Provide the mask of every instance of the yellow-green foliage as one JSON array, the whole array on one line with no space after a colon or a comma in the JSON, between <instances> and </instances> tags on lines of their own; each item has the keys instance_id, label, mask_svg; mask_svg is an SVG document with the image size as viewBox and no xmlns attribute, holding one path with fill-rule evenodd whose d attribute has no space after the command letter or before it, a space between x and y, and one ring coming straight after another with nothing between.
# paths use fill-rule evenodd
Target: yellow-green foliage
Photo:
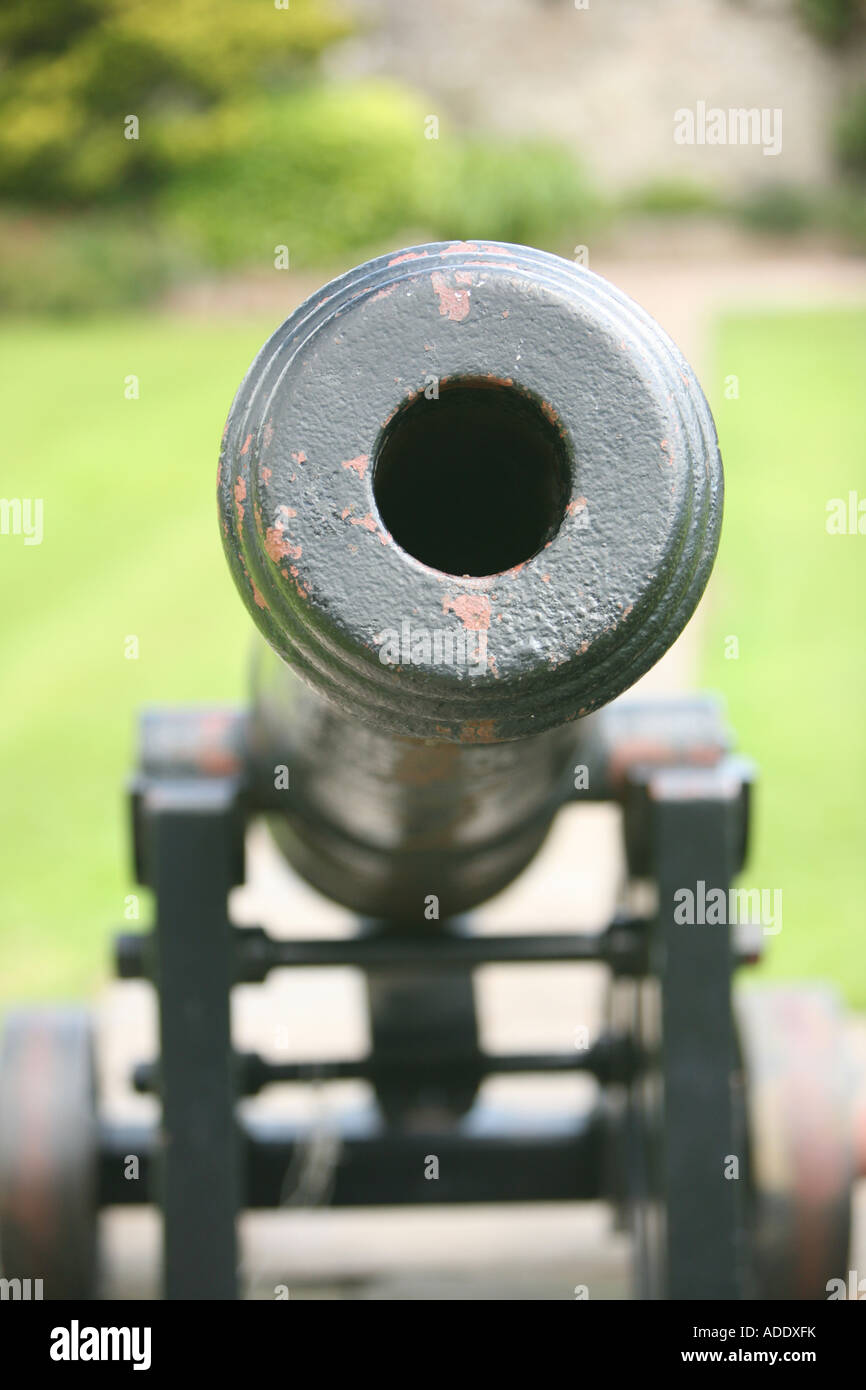
<instances>
[{"instance_id":1,"label":"yellow-green foliage","mask_svg":"<svg viewBox=\"0 0 866 1390\"><path fill-rule=\"evenodd\" d=\"M329 0L292 0L289 9L247 0L82 0L6 0L0 14L0 55L5 74L0 96L0 194L28 200L86 202L158 184L173 175L175 139L186 119L217 114L223 103L291 79L306 71L328 43L348 32L348 23ZM220 122L201 119L195 124L201 154L220 141ZM140 120L140 139L124 138L124 120L131 114Z\"/></svg>"},{"instance_id":2,"label":"yellow-green foliage","mask_svg":"<svg viewBox=\"0 0 866 1390\"><path fill-rule=\"evenodd\" d=\"M379 82L344 86L315 86L225 107L213 140L220 153L201 155L195 122L186 122L181 140L187 175L158 196L161 223L179 233L208 264L224 265L241 262L264 266L272 263L274 245L288 245L293 264L309 264L410 231L441 237L482 235L505 240L549 240L573 231L580 241L594 204L570 154L549 145L466 139L443 124L437 141L425 139L425 102L397 85Z\"/></svg>"},{"instance_id":3,"label":"yellow-green foliage","mask_svg":"<svg viewBox=\"0 0 866 1390\"><path fill-rule=\"evenodd\" d=\"M570 153L548 142L467 137L443 120L440 130L429 129L429 102L396 82L324 82L314 63L324 47L348 31L334 0L292 0L288 11L261 0L66 0L33 7L28 0L11 0L0 16L0 60L8 77L0 96L0 306L11 312L99 310L154 298L174 280L231 268L273 270L278 247L287 247L292 268L327 265L409 239L471 237L533 242L568 253L594 230L598 207Z\"/></svg>"}]
</instances>

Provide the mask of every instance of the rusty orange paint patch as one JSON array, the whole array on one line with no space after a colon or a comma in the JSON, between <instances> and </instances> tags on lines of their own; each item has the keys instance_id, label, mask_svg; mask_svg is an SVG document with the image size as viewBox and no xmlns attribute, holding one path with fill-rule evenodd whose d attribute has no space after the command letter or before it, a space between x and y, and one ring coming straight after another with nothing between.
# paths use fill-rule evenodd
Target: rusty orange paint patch
<instances>
[{"instance_id":1,"label":"rusty orange paint patch","mask_svg":"<svg viewBox=\"0 0 866 1390\"><path fill-rule=\"evenodd\" d=\"M461 726L461 741L468 743L488 743L495 742L495 723L493 719L477 721L465 721Z\"/></svg>"},{"instance_id":2,"label":"rusty orange paint patch","mask_svg":"<svg viewBox=\"0 0 866 1390\"><path fill-rule=\"evenodd\" d=\"M252 591L256 604L263 609L267 609L268 606L264 598L253 580L251 580Z\"/></svg>"},{"instance_id":3,"label":"rusty orange paint patch","mask_svg":"<svg viewBox=\"0 0 866 1390\"><path fill-rule=\"evenodd\" d=\"M445 275L440 272L434 272L431 278L434 291L439 300L439 311L441 316L448 317L450 321L459 322L467 317L470 307L470 292L468 288L458 289L448 284ZM471 284L471 276L464 272L465 279ZM458 272L454 279L459 280L462 273Z\"/></svg>"},{"instance_id":4,"label":"rusty orange paint patch","mask_svg":"<svg viewBox=\"0 0 866 1390\"><path fill-rule=\"evenodd\" d=\"M291 456L296 463L301 464L305 463L307 460L307 456L303 450L299 450L297 451L292 451Z\"/></svg>"},{"instance_id":5,"label":"rusty orange paint patch","mask_svg":"<svg viewBox=\"0 0 866 1390\"><path fill-rule=\"evenodd\" d=\"M264 544L266 552L271 560L276 563L285 558L299 559L302 554L302 544L293 544L284 534L286 522L297 514L295 510L282 503L277 510L277 515L274 525L267 529Z\"/></svg>"},{"instance_id":6,"label":"rusty orange paint patch","mask_svg":"<svg viewBox=\"0 0 866 1390\"><path fill-rule=\"evenodd\" d=\"M263 431L263 443L265 448L269 448L273 437L274 429L272 420L268 420L265 425Z\"/></svg>"},{"instance_id":7,"label":"rusty orange paint patch","mask_svg":"<svg viewBox=\"0 0 866 1390\"><path fill-rule=\"evenodd\" d=\"M242 477L238 477L235 483L234 493L239 520L243 522L244 516L244 508L243 503L246 496L246 480Z\"/></svg>"},{"instance_id":8,"label":"rusty orange paint patch","mask_svg":"<svg viewBox=\"0 0 866 1390\"><path fill-rule=\"evenodd\" d=\"M443 613L453 612L463 623L467 630L480 630L489 628L491 616L491 601L489 595L467 593L455 597L443 596Z\"/></svg>"},{"instance_id":9,"label":"rusty orange paint patch","mask_svg":"<svg viewBox=\"0 0 866 1390\"><path fill-rule=\"evenodd\" d=\"M248 434L240 451L240 455L246 455L249 449L250 444L252 439L252 434Z\"/></svg>"},{"instance_id":10,"label":"rusty orange paint patch","mask_svg":"<svg viewBox=\"0 0 866 1390\"><path fill-rule=\"evenodd\" d=\"M389 267L397 265L402 263L424 258L428 258L429 253L425 251L421 252L408 251L393 258L388 263Z\"/></svg>"},{"instance_id":11,"label":"rusty orange paint patch","mask_svg":"<svg viewBox=\"0 0 866 1390\"><path fill-rule=\"evenodd\" d=\"M302 553L302 548L300 544L294 545L286 538L279 527L272 527L267 530L265 540L265 551L276 564L280 559L287 558L299 559Z\"/></svg>"},{"instance_id":12,"label":"rusty orange paint patch","mask_svg":"<svg viewBox=\"0 0 866 1390\"><path fill-rule=\"evenodd\" d=\"M573 516L578 514L586 510L588 504L586 498L581 496L569 502L566 508L566 515Z\"/></svg>"},{"instance_id":13,"label":"rusty orange paint patch","mask_svg":"<svg viewBox=\"0 0 866 1390\"><path fill-rule=\"evenodd\" d=\"M272 474L272 470L266 466L261 468L261 476L264 484L267 486L270 482Z\"/></svg>"},{"instance_id":14,"label":"rusty orange paint patch","mask_svg":"<svg viewBox=\"0 0 866 1390\"><path fill-rule=\"evenodd\" d=\"M342 462L342 467L346 469L350 469L356 472L361 479L365 478L366 471L369 464L369 456L365 454L361 454L355 458Z\"/></svg>"},{"instance_id":15,"label":"rusty orange paint patch","mask_svg":"<svg viewBox=\"0 0 866 1390\"><path fill-rule=\"evenodd\" d=\"M362 517L355 517L349 516L350 508L345 508L342 514L344 520L348 519L351 526L360 526L373 533L377 533L381 543L384 545L388 545L390 541L390 535L379 526L375 518L369 512Z\"/></svg>"}]
</instances>

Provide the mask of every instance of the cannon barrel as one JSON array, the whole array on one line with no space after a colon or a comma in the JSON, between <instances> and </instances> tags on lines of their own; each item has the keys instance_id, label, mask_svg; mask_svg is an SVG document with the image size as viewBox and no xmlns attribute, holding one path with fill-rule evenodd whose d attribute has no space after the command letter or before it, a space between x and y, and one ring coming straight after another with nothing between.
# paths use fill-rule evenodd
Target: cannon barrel
<instances>
[{"instance_id":1,"label":"cannon barrel","mask_svg":"<svg viewBox=\"0 0 866 1390\"><path fill-rule=\"evenodd\" d=\"M712 569L721 521L722 471L712 418L694 374L660 326L626 296L583 267L526 247L478 242L420 246L368 262L331 283L296 310L261 349L237 393L225 430L218 472L223 543L238 589L266 641L256 668L251 740L261 766L285 767L296 793L270 821L279 846L296 869L329 896L363 914L400 921L422 920L426 896L438 895L442 917L459 913L505 887L530 860L545 836L581 742L581 720L629 687L666 651L691 616Z\"/></svg>"}]
</instances>

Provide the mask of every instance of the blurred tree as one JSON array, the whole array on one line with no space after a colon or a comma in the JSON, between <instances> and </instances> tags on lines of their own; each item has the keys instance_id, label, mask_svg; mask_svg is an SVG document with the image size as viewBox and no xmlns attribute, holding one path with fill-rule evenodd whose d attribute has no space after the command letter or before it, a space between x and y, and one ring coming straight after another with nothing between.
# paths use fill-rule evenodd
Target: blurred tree
<instances>
[{"instance_id":1,"label":"blurred tree","mask_svg":"<svg viewBox=\"0 0 866 1390\"><path fill-rule=\"evenodd\" d=\"M219 153L220 122L211 118L235 98L280 86L308 72L324 48L352 27L331 0L291 0L290 8L241 0L89 0L5 0L0 13L0 70L4 70L0 99L0 195L42 204L91 204L158 187L173 175L178 134L192 121L196 155ZM191 155L188 137L181 153L185 164Z\"/></svg>"},{"instance_id":2,"label":"blurred tree","mask_svg":"<svg viewBox=\"0 0 866 1390\"><path fill-rule=\"evenodd\" d=\"M806 25L823 41L831 45L842 45L866 24L866 7L863 0L797 0L799 10Z\"/></svg>"},{"instance_id":3,"label":"blurred tree","mask_svg":"<svg viewBox=\"0 0 866 1390\"><path fill-rule=\"evenodd\" d=\"M866 85L851 95L837 126L836 139L836 148L838 161L845 172L866 184Z\"/></svg>"}]
</instances>

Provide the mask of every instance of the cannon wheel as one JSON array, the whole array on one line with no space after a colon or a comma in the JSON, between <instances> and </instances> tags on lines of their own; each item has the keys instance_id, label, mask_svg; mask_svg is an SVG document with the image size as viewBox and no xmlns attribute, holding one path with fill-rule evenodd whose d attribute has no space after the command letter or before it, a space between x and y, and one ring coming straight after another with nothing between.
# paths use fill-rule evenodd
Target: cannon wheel
<instances>
[{"instance_id":1,"label":"cannon wheel","mask_svg":"<svg viewBox=\"0 0 866 1390\"><path fill-rule=\"evenodd\" d=\"M89 1299L95 1297L97 1272L97 1201L98 1147L92 1026L88 1015L79 1009L20 1009L7 1015L0 1047L0 1260L4 1277L43 1281L43 1297L50 1299Z\"/></svg>"},{"instance_id":2,"label":"cannon wheel","mask_svg":"<svg viewBox=\"0 0 866 1390\"><path fill-rule=\"evenodd\" d=\"M831 990L816 987L777 987L747 990L736 998L743 1066L748 1158L748 1218L752 1291L759 1298L789 1300L826 1299L828 1280L847 1277L854 1164L853 1115L846 1040L838 1004Z\"/></svg>"}]
</instances>

